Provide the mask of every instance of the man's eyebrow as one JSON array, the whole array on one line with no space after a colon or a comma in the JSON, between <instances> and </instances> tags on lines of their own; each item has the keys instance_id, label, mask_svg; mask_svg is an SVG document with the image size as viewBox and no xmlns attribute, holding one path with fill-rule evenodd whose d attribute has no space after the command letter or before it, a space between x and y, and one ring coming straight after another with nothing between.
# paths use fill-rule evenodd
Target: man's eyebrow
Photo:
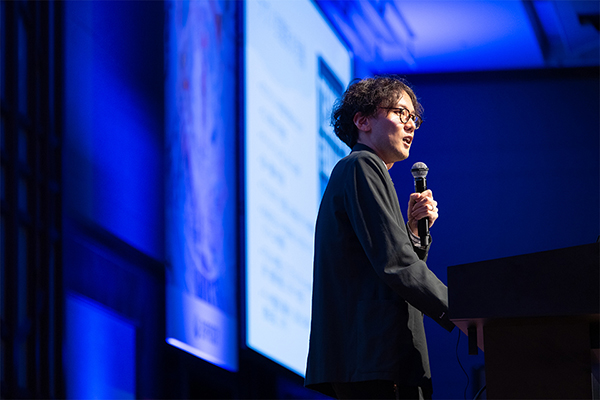
<instances>
[{"instance_id":1,"label":"man's eyebrow","mask_svg":"<svg viewBox=\"0 0 600 400\"><path fill-rule=\"evenodd\" d=\"M402 106L397 106L395 107L383 107L391 110L406 109L410 113L416 115L418 114L413 110L412 112L408 107Z\"/></svg>"}]
</instances>

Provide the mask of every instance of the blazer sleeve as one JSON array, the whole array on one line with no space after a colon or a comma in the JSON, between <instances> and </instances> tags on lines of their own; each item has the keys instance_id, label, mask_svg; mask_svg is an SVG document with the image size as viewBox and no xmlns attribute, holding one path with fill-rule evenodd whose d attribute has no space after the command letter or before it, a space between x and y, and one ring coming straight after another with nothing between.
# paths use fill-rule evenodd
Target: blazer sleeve
<instances>
[{"instance_id":1,"label":"blazer sleeve","mask_svg":"<svg viewBox=\"0 0 600 400\"><path fill-rule=\"evenodd\" d=\"M427 260L428 254L432 241L432 239L431 234L428 234L428 243L425 248L417 247L411 239L411 242L414 250L420 259L426 262ZM407 232L409 228L408 224L405 224ZM410 237L410 232L409 235Z\"/></svg>"},{"instance_id":2,"label":"blazer sleeve","mask_svg":"<svg viewBox=\"0 0 600 400\"><path fill-rule=\"evenodd\" d=\"M363 157L358 159L351 166L350 174L351 178L346 181L344 199L350 222L368 258L379 277L409 303L449 331L455 326L448 318L447 313L448 308L447 287L433 273L415 251L409 236L400 210L396 193L388 173L379 159L372 157Z\"/></svg>"}]
</instances>

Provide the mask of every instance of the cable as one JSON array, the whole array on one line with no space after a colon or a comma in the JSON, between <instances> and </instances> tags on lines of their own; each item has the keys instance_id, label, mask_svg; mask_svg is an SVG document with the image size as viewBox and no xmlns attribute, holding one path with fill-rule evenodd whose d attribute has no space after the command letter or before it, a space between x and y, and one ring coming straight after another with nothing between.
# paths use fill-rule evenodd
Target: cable
<instances>
[{"instance_id":1,"label":"cable","mask_svg":"<svg viewBox=\"0 0 600 400\"><path fill-rule=\"evenodd\" d=\"M470 381L469 377L460 360L458 351L460 340L461 332L462 331L458 330L458 335L456 347L456 357L459 365L465 375L467 379L467 383L464 390L464 399L466 400L467 398L467 390L469 386L470 382ZM478 391L473 400L477 400L486 389L486 384L484 384L482 388Z\"/></svg>"},{"instance_id":2,"label":"cable","mask_svg":"<svg viewBox=\"0 0 600 400\"><path fill-rule=\"evenodd\" d=\"M460 329L456 329L458 330L458 336L456 346L456 357L459 365L465 375L467 379L467 383L464 390L464 399L466 400L467 398L467 390L469 386L470 382L469 376L463 367L459 357L458 350L460 339L461 333Z\"/></svg>"},{"instance_id":3,"label":"cable","mask_svg":"<svg viewBox=\"0 0 600 400\"><path fill-rule=\"evenodd\" d=\"M474 400L477 400L486 388L486 387L485 383L483 386L478 392L474 398Z\"/></svg>"}]
</instances>

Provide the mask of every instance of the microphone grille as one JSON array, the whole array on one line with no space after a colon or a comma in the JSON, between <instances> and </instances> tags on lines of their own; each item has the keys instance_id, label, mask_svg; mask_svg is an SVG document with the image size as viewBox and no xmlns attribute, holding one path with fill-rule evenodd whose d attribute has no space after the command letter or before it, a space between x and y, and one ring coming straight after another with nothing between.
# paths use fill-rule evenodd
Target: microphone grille
<instances>
[{"instance_id":1,"label":"microphone grille","mask_svg":"<svg viewBox=\"0 0 600 400\"><path fill-rule=\"evenodd\" d=\"M417 162L412 166L411 171L412 174L414 178L424 178L428 174L428 170L429 170L426 164L422 162Z\"/></svg>"}]
</instances>

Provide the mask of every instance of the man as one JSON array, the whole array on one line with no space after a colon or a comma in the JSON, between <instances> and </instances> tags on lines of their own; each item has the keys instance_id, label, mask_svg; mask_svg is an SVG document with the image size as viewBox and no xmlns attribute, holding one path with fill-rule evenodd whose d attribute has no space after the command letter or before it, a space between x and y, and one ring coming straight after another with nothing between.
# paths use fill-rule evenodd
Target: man
<instances>
[{"instance_id":1,"label":"man","mask_svg":"<svg viewBox=\"0 0 600 400\"><path fill-rule=\"evenodd\" d=\"M447 317L447 287L430 271L425 262L430 245L422 248L418 237L418 219L428 218L431 227L438 216L437 204L430 191L411 194L408 205L408 225L404 222L393 183L387 169L408 157L416 129L420 126L422 109L413 91L402 79L391 76L379 76L352 83L335 106L332 121L336 135L352 149L352 153L340 161L333 170L321 203L316 225L311 333L305 385L310 388L337 398L429 398L431 394L430 372L423 321L423 312L449 331L455 326Z\"/></svg>"}]
</instances>

